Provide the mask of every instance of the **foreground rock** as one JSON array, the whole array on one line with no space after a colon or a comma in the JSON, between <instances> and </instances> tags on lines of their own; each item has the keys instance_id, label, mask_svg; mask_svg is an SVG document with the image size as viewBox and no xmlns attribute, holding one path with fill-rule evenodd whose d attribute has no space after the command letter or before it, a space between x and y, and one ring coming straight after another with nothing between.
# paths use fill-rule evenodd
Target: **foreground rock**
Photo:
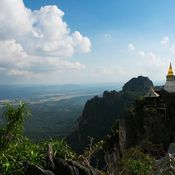
<instances>
[{"instance_id":1,"label":"foreground rock","mask_svg":"<svg viewBox=\"0 0 175 175\"><path fill-rule=\"evenodd\" d=\"M32 163L26 162L24 163L25 175L101 175L101 172L97 170L92 167L89 167L83 166L79 163L75 161L69 160L64 160L58 157L53 157L52 146L50 145L48 145L48 149L46 159L47 166L47 170L46 170L43 168L36 165L30 164Z\"/></svg>"},{"instance_id":2,"label":"foreground rock","mask_svg":"<svg viewBox=\"0 0 175 175\"><path fill-rule=\"evenodd\" d=\"M26 162L24 163L25 175L55 175L52 171L48 170L44 170L44 169L36 165L32 164L28 162Z\"/></svg>"},{"instance_id":3,"label":"foreground rock","mask_svg":"<svg viewBox=\"0 0 175 175\"><path fill-rule=\"evenodd\" d=\"M157 167L157 169L155 175L163 175L165 174L172 175L170 174L174 175L175 173L175 143L171 143L169 147L168 152L165 157L162 158L156 161Z\"/></svg>"},{"instance_id":4,"label":"foreground rock","mask_svg":"<svg viewBox=\"0 0 175 175\"><path fill-rule=\"evenodd\" d=\"M168 153L166 156L158 160L157 161L157 170L155 174L156 175L167 175L165 174L170 175L174 175L175 173L175 158L173 154Z\"/></svg>"},{"instance_id":5,"label":"foreground rock","mask_svg":"<svg viewBox=\"0 0 175 175\"><path fill-rule=\"evenodd\" d=\"M120 162L119 161L122 156L125 144L125 140L126 140L125 136L126 136L125 130L123 130L124 126L123 127L124 123L121 121L116 123L115 129L104 139L105 143L103 146L105 154L104 157L105 157L105 161L107 166L107 171L109 175L116 175L116 172L119 172L119 166ZM115 133L114 131L115 130Z\"/></svg>"},{"instance_id":6,"label":"foreground rock","mask_svg":"<svg viewBox=\"0 0 175 175\"><path fill-rule=\"evenodd\" d=\"M55 164L55 169L51 171L52 170L46 170L41 167L40 167L36 165L31 164L27 162L26 162L24 166L25 166L25 175L100 175L102 174L98 171L94 169L89 167L85 167L76 162L72 161L64 161L63 159L57 158L54 160Z\"/></svg>"}]
</instances>

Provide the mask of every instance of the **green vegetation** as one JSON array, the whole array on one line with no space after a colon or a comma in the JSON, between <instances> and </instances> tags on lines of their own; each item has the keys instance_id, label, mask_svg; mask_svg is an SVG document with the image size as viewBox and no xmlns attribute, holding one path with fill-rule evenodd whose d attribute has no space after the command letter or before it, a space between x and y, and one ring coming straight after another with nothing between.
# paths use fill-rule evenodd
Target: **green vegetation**
<instances>
[{"instance_id":1,"label":"green vegetation","mask_svg":"<svg viewBox=\"0 0 175 175\"><path fill-rule=\"evenodd\" d=\"M154 171L155 165L155 160L147 154L145 154L138 148L132 148L126 151L125 151L120 163L120 175L149 175Z\"/></svg>"},{"instance_id":2,"label":"green vegetation","mask_svg":"<svg viewBox=\"0 0 175 175\"><path fill-rule=\"evenodd\" d=\"M24 170L23 163L28 162L41 167L46 168L46 160L45 160L48 147L49 144L51 144L53 151L53 156L62 158L65 160L69 160L69 159L78 161L82 165L91 167L92 160L98 151L103 149L106 142L102 140L93 145L93 140L91 137L89 148L85 150L83 155L77 156L67 144L64 140L51 140L43 141L38 143L34 143L29 139L23 135L24 125L25 119L32 115L31 114L26 103L19 101L20 102L16 105L7 104L4 109L2 115L5 121L4 125L0 129L0 175L24 175ZM159 157L162 153L162 147L159 145L152 144L149 139L141 141L140 147L132 148L125 150L119 162L119 171L115 173L117 173L120 175L149 175L154 173L156 168L155 159L151 156ZM115 139L116 134L118 134L119 125L118 120L113 126L110 135L111 140ZM130 113L131 117L136 116L134 119L138 119L141 113L139 110L131 110ZM150 109L149 115L152 112L154 115L154 110ZM169 172L165 169L164 175ZM139 125L141 121L139 119L138 123L134 122ZM109 141L108 145L112 147L112 145Z\"/></svg>"},{"instance_id":3,"label":"green vegetation","mask_svg":"<svg viewBox=\"0 0 175 175\"><path fill-rule=\"evenodd\" d=\"M8 144L10 144L13 142L20 140L23 132L24 121L27 117L31 115L29 110L24 102L20 101L18 106L12 106L11 104L7 104L4 109L2 117L5 119L5 125L2 129L1 127L0 140L0 148L2 149L8 147Z\"/></svg>"},{"instance_id":4,"label":"green vegetation","mask_svg":"<svg viewBox=\"0 0 175 175\"><path fill-rule=\"evenodd\" d=\"M27 117L31 115L30 111L25 103L20 101L17 106L12 106L11 104L7 104L3 112L3 116L5 120L5 125L1 128L0 137L0 163L1 175L20 175L24 174L23 163L23 162L27 161L32 163L36 165L39 165L43 167L45 166L45 156L47 148L47 146L50 142L53 148L53 152L55 156L59 156L65 159L74 159L75 155L71 149L65 142L64 140L51 140L36 144L37 143L32 143L29 139L23 136L23 130L24 122Z\"/></svg>"},{"instance_id":5,"label":"green vegetation","mask_svg":"<svg viewBox=\"0 0 175 175\"><path fill-rule=\"evenodd\" d=\"M24 161L28 161L37 165L44 165L44 159L45 155L41 151L39 145L32 144L28 139L24 138L22 138L22 139L15 142L9 144L7 148L0 152L0 166L1 164L2 175L11 175L9 174L19 175L23 174L23 163Z\"/></svg>"}]
</instances>

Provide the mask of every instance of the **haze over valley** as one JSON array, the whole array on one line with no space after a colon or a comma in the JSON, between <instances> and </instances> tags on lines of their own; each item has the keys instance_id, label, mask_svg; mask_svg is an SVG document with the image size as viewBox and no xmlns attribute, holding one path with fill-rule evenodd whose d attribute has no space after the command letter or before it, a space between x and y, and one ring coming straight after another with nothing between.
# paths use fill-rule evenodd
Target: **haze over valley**
<instances>
[{"instance_id":1,"label":"haze over valley","mask_svg":"<svg viewBox=\"0 0 175 175\"><path fill-rule=\"evenodd\" d=\"M35 141L51 138L58 138L58 137L62 138L66 136L72 132L76 127L77 123L77 119L81 114L85 104L87 100L91 99L92 97L97 95L101 96L104 90L108 89L109 90L117 89L120 90L122 83L113 83L109 84L100 84L78 85L73 84L67 85L52 85L48 86L44 85L36 86L38 85L28 86L17 85L15 86L9 86L5 85L0 87L0 105L2 109L5 103L9 103L16 104L20 100L25 101L29 106L32 112L32 116L26 121L25 130L25 134Z\"/></svg>"}]
</instances>

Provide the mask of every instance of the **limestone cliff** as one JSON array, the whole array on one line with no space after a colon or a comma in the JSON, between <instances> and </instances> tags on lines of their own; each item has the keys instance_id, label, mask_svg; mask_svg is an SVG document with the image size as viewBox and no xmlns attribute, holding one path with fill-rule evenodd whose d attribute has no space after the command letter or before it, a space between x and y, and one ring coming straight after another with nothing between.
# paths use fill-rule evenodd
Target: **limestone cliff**
<instances>
[{"instance_id":1,"label":"limestone cliff","mask_svg":"<svg viewBox=\"0 0 175 175\"><path fill-rule=\"evenodd\" d=\"M88 146L89 141L89 137L92 137L97 141L105 137L109 132L112 126L115 122L118 119L122 118L124 114L126 109L133 104L138 97L144 95L153 84L151 80L150 79L146 77L140 76L132 79L123 86L123 90L119 92L113 91L109 92L107 91L104 92L102 97L95 96L95 97L88 101L85 105L82 115L79 117L78 122L78 127L76 131L72 133L68 140L71 146L75 149L80 152L87 146Z\"/></svg>"}]
</instances>

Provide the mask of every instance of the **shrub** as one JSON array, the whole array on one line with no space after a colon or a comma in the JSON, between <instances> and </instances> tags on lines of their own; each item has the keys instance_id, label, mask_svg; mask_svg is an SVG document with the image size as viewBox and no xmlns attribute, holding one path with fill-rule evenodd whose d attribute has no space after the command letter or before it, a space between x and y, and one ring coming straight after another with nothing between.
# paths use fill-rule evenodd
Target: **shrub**
<instances>
[{"instance_id":1,"label":"shrub","mask_svg":"<svg viewBox=\"0 0 175 175\"><path fill-rule=\"evenodd\" d=\"M153 171L155 167L155 163L154 159L147 154L145 154L138 148L132 148L124 152L123 156L120 163L120 168L121 166L120 173L122 175L149 175Z\"/></svg>"},{"instance_id":2,"label":"shrub","mask_svg":"<svg viewBox=\"0 0 175 175\"><path fill-rule=\"evenodd\" d=\"M19 101L17 105L13 105L9 103L5 105L5 106L2 117L3 117L5 121L5 125L0 131L0 148L2 149L12 142L17 140L20 139L21 135L23 134L24 122L27 117L31 115L26 103Z\"/></svg>"},{"instance_id":3,"label":"shrub","mask_svg":"<svg viewBox=\"0 0 175 175\"><path fill-rule=\"evenodd\" d=\"M16 142L11 143L7 146L9 147L5 149L0 152L0 161L1 171L2 175L22 175L24 170L23 167L23 163L24 161L28 161L37 165L42 165L44 164L45 156L40 150L40 149L39 145L31 143L27 138L21 138L21 140L19 140Z\"/></svg>"},{"instance_id":4,"label":"shrub","mask_svg":"<svg viewBox=\"0 0 175 175\"><path fill-rule=\"evenodd\" d=\"M66 160L71 159L76 159L76 155L74 151L72 150L70 146L68 146L66 142L63 140L52 140L52 139L49 141L44 141L40 143L39 142L40 152L44 154L45 152L46 154L47 150L48 144L51 144L52 146L53 151L53 155L54 157L58 157L62 158Z\"/></svg>"}]
</instances>

